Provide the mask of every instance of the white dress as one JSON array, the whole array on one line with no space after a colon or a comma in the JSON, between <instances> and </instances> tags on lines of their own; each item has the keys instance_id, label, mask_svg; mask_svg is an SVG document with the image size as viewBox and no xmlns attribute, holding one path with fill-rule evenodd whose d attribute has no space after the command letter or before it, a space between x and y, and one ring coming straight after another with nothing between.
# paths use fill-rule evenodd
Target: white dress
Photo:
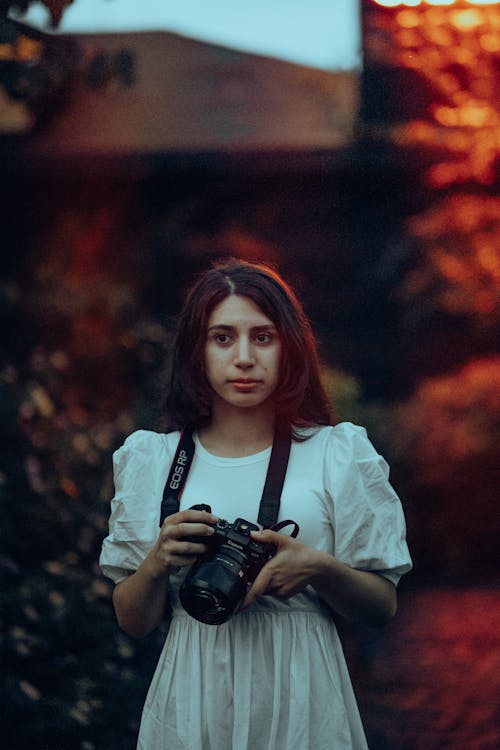
<instances>
[{"instance_id":1,"label":"white dress","mask_svg":"<svg viewBox=\"0 0 500 750\"><path fill-rule=\"evenodd\" d=\"M178 600L178 590L187 569L171 578L172 621L145 703L138 741L138 750L366 750L366 741L334 619L311 587L285 601L266 595L223 625L204 625L186 614ZM396 584L400 576L412 567L405 539L405 523L400 501L388 481L388 466L369 441L363 428L345 422L334 427L318 427L304 443L293 442L281 502L279 520L292 519L300 525L299 541L333 555L355 568L379 572ZM137 569L158 537L161 497L180 433L162 434L142 430L131 435L114 455L116 493L112 503L108 537L104 541L100 561L103 573L118 582ZM196 452L181 502L181 510L197 503L208 503L216 515L231 522L238 516L256 522L271 449L244 458L221 458L208 453L195 437Z\"/></svg>"}]
</instances>

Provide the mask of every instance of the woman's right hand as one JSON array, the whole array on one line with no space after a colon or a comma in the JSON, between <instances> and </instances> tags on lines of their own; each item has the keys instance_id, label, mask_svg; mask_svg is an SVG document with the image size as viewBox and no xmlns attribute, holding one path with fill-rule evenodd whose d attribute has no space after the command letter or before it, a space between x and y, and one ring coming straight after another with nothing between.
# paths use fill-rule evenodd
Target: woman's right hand
<instances>
[{"instance_id":1,"label":"woman's right hand","mask_svg":"<svg viewBox=\"0 0 500 750\"><path fill-rule=\"evenodd\" d=\"M213 514L203 511L190 509L177 512L165 518L157 541L150 553L150 558L159 574L172 573L177 568L192 565L196 560L198 556L206 551L206 545L200 542L188 541L184 537L196 537L201 539L210 537L214 532L210 525L219 520Z\"/></svg>"},{"instance_id":2,"label":"woman's right hand","mask_svg":"<svg viewBox=\"0 0 500 750\"><path fill-rule=\"evenodd\" d=\"M185 537L209 538L214 532L208 524L217 522L217 518L211 514L204 511L190 509L172 514L165 519L156 542L145 559L136 571L115 586L113 597L114 606L119 625L125 632L134 637L144 637L161 623L164 617L168 591L168 578L177 568L191 565L206 549L206 544L185 540Z\"/></svg>"}]
</instances>

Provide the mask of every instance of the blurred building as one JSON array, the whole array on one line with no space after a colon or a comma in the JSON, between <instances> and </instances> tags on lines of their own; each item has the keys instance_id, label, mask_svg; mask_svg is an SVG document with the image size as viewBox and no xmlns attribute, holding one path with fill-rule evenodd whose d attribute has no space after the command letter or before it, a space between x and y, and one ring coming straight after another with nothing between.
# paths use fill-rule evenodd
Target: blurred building
<instances>
[{"instance_id":1,"label":"blurred building","mask_svg":"<svg viewBox=\"0 0 500 750\"><path fill-rule=\"evenodd\" d=\"M28 134L21 146L29 153L40 156L125 155L152 154L179 151L339 148L351 142L358 110L358 72L329 72L258 55L250 54L164 32L146 32L119 34L82 34L52 37L24 28L27 75L38 66L44 71L44 55L52 54L51 67L45 64L46 77L52 75L52 92L47 85L46 103L56 102L48 116L41 106L37 116L17 121L17 130ZM9 128L9 112L5 96L0 113L5 133ZM56 64L65 69L63 81L54 74ZM11 99L11 113L21 105L17 96ZM58 58L53 49L60 50Z\"/></svg>"}]
</instances>

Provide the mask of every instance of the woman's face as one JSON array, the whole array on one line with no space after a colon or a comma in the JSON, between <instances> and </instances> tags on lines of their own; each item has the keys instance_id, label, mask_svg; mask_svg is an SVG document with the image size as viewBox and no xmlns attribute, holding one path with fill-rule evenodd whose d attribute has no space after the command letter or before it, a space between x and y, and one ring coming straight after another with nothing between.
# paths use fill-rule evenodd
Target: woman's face
<instances>
[{"instance_id":1,"label":"woman's face","mask_svg":"<svg viewBox=\"0 0 500 750\"><path fill-rule=\"evenodd\" d=\"M209 318L205 351L205 370L207 379L214 393L214 406L218 401L231 406L245 409L273 403L272 396L278 384L280 369L281 344L277 329L273 323L252 300L243 296L232 294L224 299L212 312Z\"/></svg>"}]
</instances>

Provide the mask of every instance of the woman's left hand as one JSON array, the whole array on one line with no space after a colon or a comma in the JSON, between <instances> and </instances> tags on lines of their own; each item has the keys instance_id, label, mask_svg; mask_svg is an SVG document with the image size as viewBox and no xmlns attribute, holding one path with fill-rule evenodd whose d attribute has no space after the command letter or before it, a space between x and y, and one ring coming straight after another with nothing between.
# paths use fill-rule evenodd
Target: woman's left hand
<instances>
[{"instance_id":1,"label":"woman's left hand","mask_svg":"<svg viewBox=\"0 0 500 750\"><path fill-rule=\"evenodd\" d=\"M251 532L253 539L260 543L271 543L276 547L277 551L274 557L263 567L246 596L243 607L247 607L259 596L267 594L286 599L304 590L311 582L318 573L318 557L321 553L292 537L269 530Z\"/></svg>"}]
</instances>

